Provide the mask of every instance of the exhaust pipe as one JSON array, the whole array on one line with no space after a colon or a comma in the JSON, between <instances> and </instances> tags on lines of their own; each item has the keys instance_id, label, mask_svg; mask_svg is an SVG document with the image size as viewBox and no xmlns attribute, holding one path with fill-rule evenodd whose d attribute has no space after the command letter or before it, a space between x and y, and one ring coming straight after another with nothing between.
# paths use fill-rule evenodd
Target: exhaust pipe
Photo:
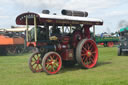
<instances>
[{"instance_id":1,"label":"exhaust pipe","mask_svg":"<svg viewBox=\"0 0 128 85\"><path fill-rule=\"evenodd\" d=\"M66 10L64 9L61 11L62 15L74 16L87 17L88 16L88 12L76 11L70 10Z\"/></svg>"},{"instance_id":2,"label":"exhaust pipe","mask_svg":"<svg viewBox=\"0 0 128 85\"><path fill-rule=\"evenodd\" d=\"M43 10L42 13L45 14L50 14L50 11L48 10Z\"/></svg>"}]
</instances>

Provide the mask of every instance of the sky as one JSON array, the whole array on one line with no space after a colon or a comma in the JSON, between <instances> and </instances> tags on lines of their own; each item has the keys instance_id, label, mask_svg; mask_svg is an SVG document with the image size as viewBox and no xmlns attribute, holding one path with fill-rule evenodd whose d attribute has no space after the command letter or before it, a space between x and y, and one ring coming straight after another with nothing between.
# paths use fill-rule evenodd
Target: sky
<instances>
[{"instance_id":1,"label":"sky","mask_svg":"<svg viewBox=\"0 0 128 85\"><path fill-rule=\"evenodd\" d=\"M93 18L98 18L103 20L104 21L104 25L102 26L96 26L96 33L108 32L109 33L118 31L121 28L128 24L128 0L0 0L0 28L9 28L13 25L14 26L16 26L16 24L15 20L18 15L25 12L31 12L40 13L45 9L49 9L51 14L55 13L60 14L62 9L76 10L81 11L86 11L90 14L89 15L88 17Z\"/></svg>"}]
</instances>

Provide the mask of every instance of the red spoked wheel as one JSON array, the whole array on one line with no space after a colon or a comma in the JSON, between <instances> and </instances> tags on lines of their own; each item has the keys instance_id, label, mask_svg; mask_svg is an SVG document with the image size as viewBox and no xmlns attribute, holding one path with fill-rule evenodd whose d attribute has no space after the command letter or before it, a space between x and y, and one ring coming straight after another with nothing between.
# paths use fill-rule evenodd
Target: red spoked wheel
<instances>
[{"instance_id":1,"label":"red spoked wheel","mask_svg":"<svg viewBox=\"0 0 128 85\"><path fill-rule=\"evenodd\" d=\"M107 45L109 47L113 47L114 43L112 42L108 42Z\"/></svg>"},{"instance_id":2,"label":"red spoked wheel","mask_svg":"<svg viewBox=\"0 0 128 85\"><path fill-rule=\"evenodd\" d=\"M35 72L39 72L43 71L42 65L41 62L42 64L41 53L37 52L35 53L33 53L31 57L29 59L29 67L31 71L35 73Z\"/></svg>"},{"instance_id":3,"label":"red spoked wheel","mask_svg":"<svg viewBox=\"0 0 128 85\"><path fill-rule=\"evenodd\" d=\"M62 65L62 61L60 55L56 52L49 52L45 54L42 61L43 70L48 74L57 74L55 73L59 72L59 70L60 70Z\"/></svg>"},{"instance_id":4,"label":"red spoked wheel","mask_svg":"<svg viewBox=\"0 0 128 85\"><path fill-rule=\"evenodd\" d=\"M97 62L98 58L98 49L95 42L94 41L89 39L90 40L86 39L82 39L84 40L81 40L77 46L76 51L76 59L79 65L84 68L91 68L95 66Z\"/></svg>"}]
</instances>

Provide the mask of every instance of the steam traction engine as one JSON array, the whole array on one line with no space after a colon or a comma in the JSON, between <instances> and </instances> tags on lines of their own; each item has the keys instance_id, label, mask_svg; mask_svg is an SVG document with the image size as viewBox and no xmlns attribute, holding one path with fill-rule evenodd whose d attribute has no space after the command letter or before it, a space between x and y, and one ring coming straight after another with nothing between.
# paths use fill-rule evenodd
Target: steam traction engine
<instances>
[{"instance_id":1,"label":"steam traction engine","mask_svg":"<svg viewBox=\"0 0 128 85\"><path fill-rule=\"evenodd\" d=\"M50 15L48 10L43 11L43 13L39 14L30 12L19 15L16 19L16 23L19 25L26 25L27 31L26 30L27 47L32 46L37 48L37 52L33 53L29 60L29 68L30 68L32 72L39 72L44 71L49 74L56 74L61 69L62 65L65 66L71 66L77 63L83 68L91 68L95 66L97 62L98 56L98 49L94 40L91 39L90 34L90 28L93 27L93 31L95 32L94 26L97 25L102 25L103 23L103 21L99 19L97 19L87 18L88 14L87 12L74 11L66 10L62 10L62 15ZM30 31L28 31L29 24L31 26L33 26L33 29Z\"/></svg>"}]
</instances>

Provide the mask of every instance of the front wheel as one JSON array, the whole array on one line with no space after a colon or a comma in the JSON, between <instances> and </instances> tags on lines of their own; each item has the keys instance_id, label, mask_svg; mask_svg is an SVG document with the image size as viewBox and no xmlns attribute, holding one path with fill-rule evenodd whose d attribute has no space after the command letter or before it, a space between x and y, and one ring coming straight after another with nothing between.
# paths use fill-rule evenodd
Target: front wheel
<instances>
[{"instance_id":1,"label":"front wheel","mask_svg":"<svg viewBox=\"0 0 128 85\"><path fill-rule=\"evenodd\" d=\"M48 74L54 74L58 73L61 68L62 64L62 61L60 55L56 52L49 52L45 54L42 60L42 62L43 70Z\"/></svg>"},{"instance_id":2,"label":"front wheel","mask_svg":"<svg viewBox=\"0 0 128 85\"><path fill-rule=\"evenodd\" d=\"M31 57L29 59L29 64L28 62L30 70L35 73L36 72L42 72L43 70L41 63L41 59L42 61L41 57L42 57L41 53L37 52L35 53L33 53Z\"/></svg>"},{"instance_id":3,"label":"front wheel","mask_svg":"<svg viewBox=\"0 0 128 85\"><path fill-rule=\"evenodd\" d=\"M97 62L98 58L98 49L95 42L93 40L89 39L84 39L80 41L77 46L76 51L76 59L79 65L84 68L91 68L95 66Z\"/></svg>"}]
</instances>

